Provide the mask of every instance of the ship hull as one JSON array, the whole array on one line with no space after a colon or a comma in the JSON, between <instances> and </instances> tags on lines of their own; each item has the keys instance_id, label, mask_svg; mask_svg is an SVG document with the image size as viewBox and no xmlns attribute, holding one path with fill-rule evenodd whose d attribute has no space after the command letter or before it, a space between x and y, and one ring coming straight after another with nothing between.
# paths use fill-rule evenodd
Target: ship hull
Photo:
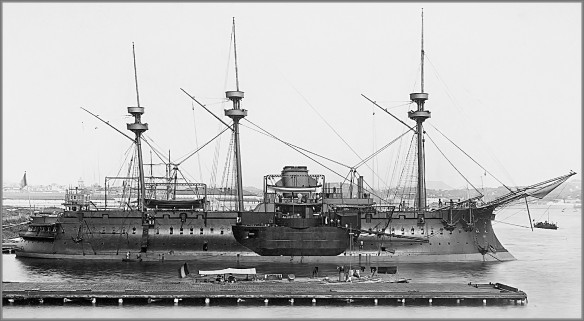
<instances>
[{"instance_id":1,"label":"ship hull","mask_svg":"<svg viewBox=\"0 0 584 321\"><path fill-rule=\"evenodd\" d=\"M428 214L422 226L412 212L395 213L387 225L387 218L379 216L362 218L361 233L340 255L303 255L261 256L239 243L234 236L232 229L237 221L237 212L167 211L153 211L154 225L143 227L140 213L136 211L102 211L66 212L64 216L50 218L60 226L54 240L40 239L22 239L16 251L16 256L50 259L95 260L123 260L129 253L132 259L140 255L143 261L180 260L194 260L201 259L232 263L276 262L329 263L388 263L397 262L412 263L445 262L507 261L516 259L500 244L491 226L492 210L474 210L472 215L473 227L462 224L460 219L469 214L467 209L451 212L435 212ZM445 228L445 217L458 222L451 231ZM382 226L385 234L374 234ZM145 244L145 252L141 246Z\"/></svg>"},{"instance_id":2,"label":"ship hull","mask_svg":"<svg viewBox=\"0 0 584 321\"><path fill-rule=\"evenodd\" d=\"M315 263L330 264L351 264L370 265L396 263L430 263L495 262L512 261L517 259L507 251L489 255L483 255L479 253L461 254L400 254L379 256L375 253L356 252L351 254L332 256L261 256L252 252L198 252L194 251L169 254L165 251L165 258L161 259L161 252L155 252L142 254L142 262L167 261L192 261L203 260L207 262L214 262L234 265L241 264L267 263L282 264L294 263L301 264L311 264ZM106 254L90 255L35 253L19 251L16 256L22 257L42 259L79 260L112 261L124 261L125 255L120 254Z\"/></svg>"}]
</instances>

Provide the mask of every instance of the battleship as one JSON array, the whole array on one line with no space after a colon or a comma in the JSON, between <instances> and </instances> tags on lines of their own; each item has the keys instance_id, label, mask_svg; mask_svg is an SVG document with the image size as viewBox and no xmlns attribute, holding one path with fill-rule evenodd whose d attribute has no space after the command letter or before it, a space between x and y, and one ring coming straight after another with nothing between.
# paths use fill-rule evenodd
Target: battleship
<instances>
[{"instance_id":1,"label":"battleship","mask_svg":"<svg viewBox=\"0 0 584 321\"><path fill-rule=\"evenodd\" d=\"M266 262L275 263L389 264L395 263L507 261L516 259L499 241L492 226L496 209L529 197L542 198L569 178L574 172L525 187L508 187L508 194L489 201L484 200L482 194L463 200L445 200L437 204L428 204L426 190L424 122L432 116L425 105L430 95L424 91L424 56L422 27L421 74L421 90L408 96L417 108L408 112L408 118L415 123L411 126L398 119L412 136L411 168L414 175L414 193L403 193L404 187L395 189L394 197L375 201L375 191L366 188L363 177L353 167L348 175L350 183L330 184L322 174L309 174L308 166L283 164L281 174L269 174L264 177L263 195L259 204L251 210L244 209L239 123L249 112L240 105L245 93L239 89L234 21L232 30L235 55L236 89L225 93L233 107L224 111L231 124L215 116L232 133L235 188L230 194L236 201L234 210L210 209L211 198L207 184L189 182L178 176L179 168L168 159L164 176L147 175L142 152L144 134L149 128L142 120L146 110L140 103L136 76L137 105L126 109L135 122L127 124L127 130L133 133L134 138L118 130L135 144L135 157L127 176L105 178L106 195L116 181L122 182L116 193L117 202L108 202L107 194L104 204L97 204L84 189L72 189L66 194L62 213L32 215L27 230L21 233L15 256L48 259L140 261L189 260L214 261L233 264ZM181 88L190 99L206 109L204 105ZM365 97L382 110L389 112L370 99Z\"/></svg>"}]
</instances>

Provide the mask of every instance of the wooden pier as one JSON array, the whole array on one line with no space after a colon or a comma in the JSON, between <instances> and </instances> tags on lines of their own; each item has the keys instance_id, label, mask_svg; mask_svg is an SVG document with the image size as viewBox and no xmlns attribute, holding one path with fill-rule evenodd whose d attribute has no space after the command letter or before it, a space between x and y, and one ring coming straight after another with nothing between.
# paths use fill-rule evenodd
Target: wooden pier
<instances>
[{"instance_id":1,"label":"wooden pier","mask_svg":"<svg viewBox=\"0 0 584 321\"><path fill-rule=\"evenodd\" d=\"M489 304L527 304L527 294L515 288L500 283L478 284L426 283L350 282L332 282L313 279L304 282L292 281L242 281L234 283L174 282L133 283L55 282L48 283L28 282L2 282L2 296L4 304L34 304L53 303L62 304L73 301L95 304L108 302L121 303L144 304L158 301L188 304L228 304L253 301L275 304L290 304L306 302L324 304L341 301L371 304L450 304L454 303Z\"/></svg>"}]
</instances>

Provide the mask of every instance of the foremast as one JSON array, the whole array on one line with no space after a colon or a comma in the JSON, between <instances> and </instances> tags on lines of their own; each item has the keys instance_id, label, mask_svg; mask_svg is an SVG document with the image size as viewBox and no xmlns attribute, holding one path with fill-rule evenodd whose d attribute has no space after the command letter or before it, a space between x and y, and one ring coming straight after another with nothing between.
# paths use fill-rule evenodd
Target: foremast
<instances>
[{"instance_id":1,"label":"foremast","mask_svg":"<svg viewBox=\"0 0 584 321\"><path fill-rule=\"evenodd\" d=\"M424 67L423 16L423 12L422 10L421 55L421 91L418 93L411 93L410 96L411 101L415 102L417 106L417 110L408 112L408 117L416 122L417 148L417 209L422 213L426 208L426 195L425 172L425 160L424 137L423 122L432 115L429 111L424 109L424 103L428 98L428 94L424 92Z\"/></svg>"},{"instance_id":2,"label":"foremast","mask_svg":"<svg viewBox=\"0 0 584 321\"><path fill-rule=\"evenodd\" d=\"M136 62L134 44L133 44L133 54L135 77L135 81L137 101L137 107L127 107L128 113L134 117L134 123L127 124L127 129L131 131L135 134L135 142L137 150L138 158L139 186L138 193L138 207L144 217L145 213L145 183L142 154L141 141L141 137L142 133L148 130L148 123L141 123L141 116L144 112L144 107L140 106L138 86L137 75Z\"/></svg>"},{"instance_id":3,"label":"foremast","mask_svg":"<svg viewBox=\"0 0 584 321\"><path fill-rule=\"evenodd\" d=\"M235 20L233 17L233 24L232 31L233 35L235 67L236 87L236 91L226 91L226 97L231 100L233 104L233 108L225 111L225 115L229 117L233 120L234 148L236 171L237 197L237 211L241 213L244 209L243 202L243 191L241 157L241 153L239 135L239 121L247 116L247 110L240 108L240 103L244 96L244 92L239 90L236 43L235 36Z\"/></svg>"}]
</instances>

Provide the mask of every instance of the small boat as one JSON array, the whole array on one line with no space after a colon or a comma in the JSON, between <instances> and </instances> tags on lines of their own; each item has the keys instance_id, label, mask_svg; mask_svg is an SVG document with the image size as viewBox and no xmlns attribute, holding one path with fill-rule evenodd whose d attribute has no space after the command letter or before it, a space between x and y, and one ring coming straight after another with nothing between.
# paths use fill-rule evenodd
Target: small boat
<instances>
[{"instance_id":1,"label":"small boat","mask_svg":"<svg viewBox=\"0 0 584 321\"><path fill-rule=\"evenodd\" d=\"M547 215L548 213L548 218L546 221L542 222L538 222L533 225L536 228L547 229L551 229L555 230L559 228L558 227L556 223L552 223L549 218L549 210L548 208Z\"/></svg>"},{"instance_id":2,"label":"small boat","mask_svg":"<svg viewBox=\"0 0 584 321\"><path fill-rule=\"evenodd\" d=\"M554 230L558 229L558 225L557 227L556 223L553 223L546 221L542 222L538 222L534 224L535 229L536 228L547 229L554 229Z\"/></svg>"}]
</instances>

